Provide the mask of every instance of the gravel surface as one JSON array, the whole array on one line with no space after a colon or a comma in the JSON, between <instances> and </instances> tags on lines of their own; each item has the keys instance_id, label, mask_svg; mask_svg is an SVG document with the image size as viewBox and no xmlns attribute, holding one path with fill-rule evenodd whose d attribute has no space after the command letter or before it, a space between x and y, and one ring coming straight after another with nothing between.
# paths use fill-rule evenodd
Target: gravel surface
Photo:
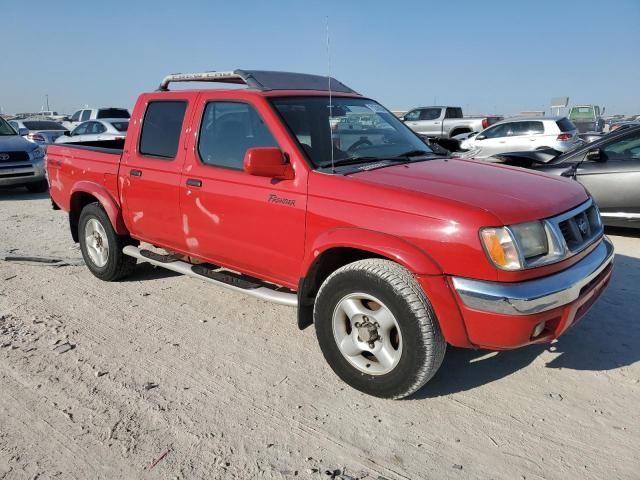
<instances>
[{"instance_id":1,"label":"gravel surface","mask_svg":"<svg viewBox=\"0 0 640 480\"><path fill-rule=\"evenodd\" d=\"M385 401L366 396L342 384L323 361L312 328L299 332L294 309L273 305L143 264L132 278L118 283L101 283L81 263L79 248L71 240L65 213L52 211L47 197L16 190L0 190L0 257L22 255L64 259L61 265L0 260L0 479L117 479L284 478L389 479L447 478L542 479L637 479L639 474L640 416L640 235L629 231L610 232L617 249L616 268L610 288L579 325L553 344L500 353L450 349L438 375L409 401Z\"/></svg>"}]
</instances>

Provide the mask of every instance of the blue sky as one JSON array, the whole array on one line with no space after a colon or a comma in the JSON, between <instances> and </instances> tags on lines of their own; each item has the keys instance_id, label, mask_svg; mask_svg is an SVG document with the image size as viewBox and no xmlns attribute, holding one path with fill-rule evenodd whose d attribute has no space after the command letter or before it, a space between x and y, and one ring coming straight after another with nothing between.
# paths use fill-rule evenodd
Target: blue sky
<instances>
[{"instance_id":1,"label":"blue sky","mask_svg":"<svg viewBox=\"0 0 640 480\"><path fill-rule=\"evenodd\" d=\"M485 1L358 1L354 0L294 1L130 1L111 0L96 2L33 0L27 3L4 0L0 12L0 27L5 45L0 61L0 105L5 113L40 110L48 93L52 109L69 112L83 106L132 106L139 92L153 90L165 74L172 72L244 68L288 70L324 74L328 71L325 36L327 15L330 23L332 74L351 87L395 110L434 103L460 105L468 112L515 113L526 110L547 110L552 97L569 96L571 103L595 103L606 106L608 113L640 113L640 0Z\"/></svg>"}]
</instances>

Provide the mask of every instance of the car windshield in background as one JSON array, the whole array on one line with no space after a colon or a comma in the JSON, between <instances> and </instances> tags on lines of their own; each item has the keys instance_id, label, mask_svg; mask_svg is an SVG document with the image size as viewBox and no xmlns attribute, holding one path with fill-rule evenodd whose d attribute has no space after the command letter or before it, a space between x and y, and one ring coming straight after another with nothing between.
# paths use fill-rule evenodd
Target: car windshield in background
<instances>
[{"instance_id":1,"label":"car windshield in background","mask_svg":"<svg viewBox=\"0 0 640 480\"><path fill-rule=\"evenodd\" d=\"M331 106L328 96L298 97L272 97L271 102L314 166L321 168L330 166L332 161L331 142L333 138L333 161L361 159L371 161L400 158L405 155L418 153L431 154L432 150L394 115L379 104L369 99L342 97L333 97Z\"/></svg>"},{"instance_id":2,"label":"car windshield in background","mask_svg":"<svg viewBox=\"0 0 640 480\"><path fill-rule=\"evenodd\" d=\"M561 132L569 132L575 130L576 130L576 126L568 119L565 117L556 122Z\"/></svg>"},{"instance_id":3,"label":"car windshield in background","mask_svg":"<svg viewBox=\"0 0 640 480\"><path fill-rule=\"evenodd\" d=\"M128 110L124 109L112 108L106 109L99 109L97 113L97 119L112 118L130 118L130 114L129 114Z\"/></svg>"},{"instance_id":4,"label":"car windshield in background","mask_svg":"<svg viewBox=\"0 0 640 480\"><path fill-rule=\"evenodd\" d=\"M63 131L67 129L57 122L51 121L43 121L38 120L34 121L23 121L24 127L30 130L54 130Z\"/></svg>"},{"instance_id":5,"label":"car windshield in background","mask_svg":"<svg viewBox=\"0 0 640 480\"><path fill-rule=\"evenodd\" d=\"M123 122L110 122L113 127L118 131L121 132L125 132L127 131L129 122L121 121Z\"/></svg>"},{"instance_id":6,"label":"car windshield in background","mask_svg":"<svg viewBox=\"0 0 640 480\"><path fill-rule=\"evenodd\" d=\"M0 135L3 136L16 135L17 133L4 119L0 117Z\"/></svg>"}]
</instances>

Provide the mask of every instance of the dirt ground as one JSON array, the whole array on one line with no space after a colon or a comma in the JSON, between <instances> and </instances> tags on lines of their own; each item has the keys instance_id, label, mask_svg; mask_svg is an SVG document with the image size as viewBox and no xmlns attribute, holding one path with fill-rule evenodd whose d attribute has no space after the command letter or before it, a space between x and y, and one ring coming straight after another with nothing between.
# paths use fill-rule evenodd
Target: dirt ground
<instances>
[{"instance_id":1,"label":"dirt ground","mask_svg":"<svg viewBox=\"0 0 640 480\"><path fill-rule=\"evenodd\" d=\"M325 364L312 329L298 331L294 309L274 305L144 265L127 281L106 284L93 277L81 263L81 254L70 238L65 213L51 211L47 196L0 189L0 254L49 256L70 260L65 267L0 261L0 479L125 479L284 478L401 479L640 479L640 235L627 231L610 232L617 249L616 268L610 288L580 324L554 344L500 353L450 349L437 377L409 401L384 401L361 394L342 383Z\"/></svg>"}]
</instances>

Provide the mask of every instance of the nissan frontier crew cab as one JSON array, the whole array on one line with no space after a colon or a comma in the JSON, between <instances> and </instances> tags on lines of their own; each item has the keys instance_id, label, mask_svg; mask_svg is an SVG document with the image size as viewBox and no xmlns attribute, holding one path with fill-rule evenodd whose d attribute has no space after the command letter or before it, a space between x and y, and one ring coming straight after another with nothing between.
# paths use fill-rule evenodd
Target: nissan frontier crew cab
<instances>
[{"instance_id":1,"label":"nissan frontier crew cab","mask_svg":"<svg viewBox=\"0 0 640 480\"><path fill-rule=\"evenodd\" d=\"M388 399L409 396L432 378L442 363L447 345L470 348L509 349L553 340L577 322L600 295L610 279L614 251L604 232L597 207L579 182L507 166L457 159L435 154L416 134L378 103L327 77L280 72L238 70L166 76L156 92L142 94L136 102L125 143L109 142L92 145L54 144L49 148L47 165L53 206L68 212L71 234L79 244L88 269L98 278L111 282L129 275L137 262L147 262L264 300L297 307L299 328L314 324L320 347L329 365L344 382L366 393ZM242 83L248 88L168 90L171 83L184 81ZM332 129L346 115L369 119L357 129Z\"/></svg>"}]
</instances>

